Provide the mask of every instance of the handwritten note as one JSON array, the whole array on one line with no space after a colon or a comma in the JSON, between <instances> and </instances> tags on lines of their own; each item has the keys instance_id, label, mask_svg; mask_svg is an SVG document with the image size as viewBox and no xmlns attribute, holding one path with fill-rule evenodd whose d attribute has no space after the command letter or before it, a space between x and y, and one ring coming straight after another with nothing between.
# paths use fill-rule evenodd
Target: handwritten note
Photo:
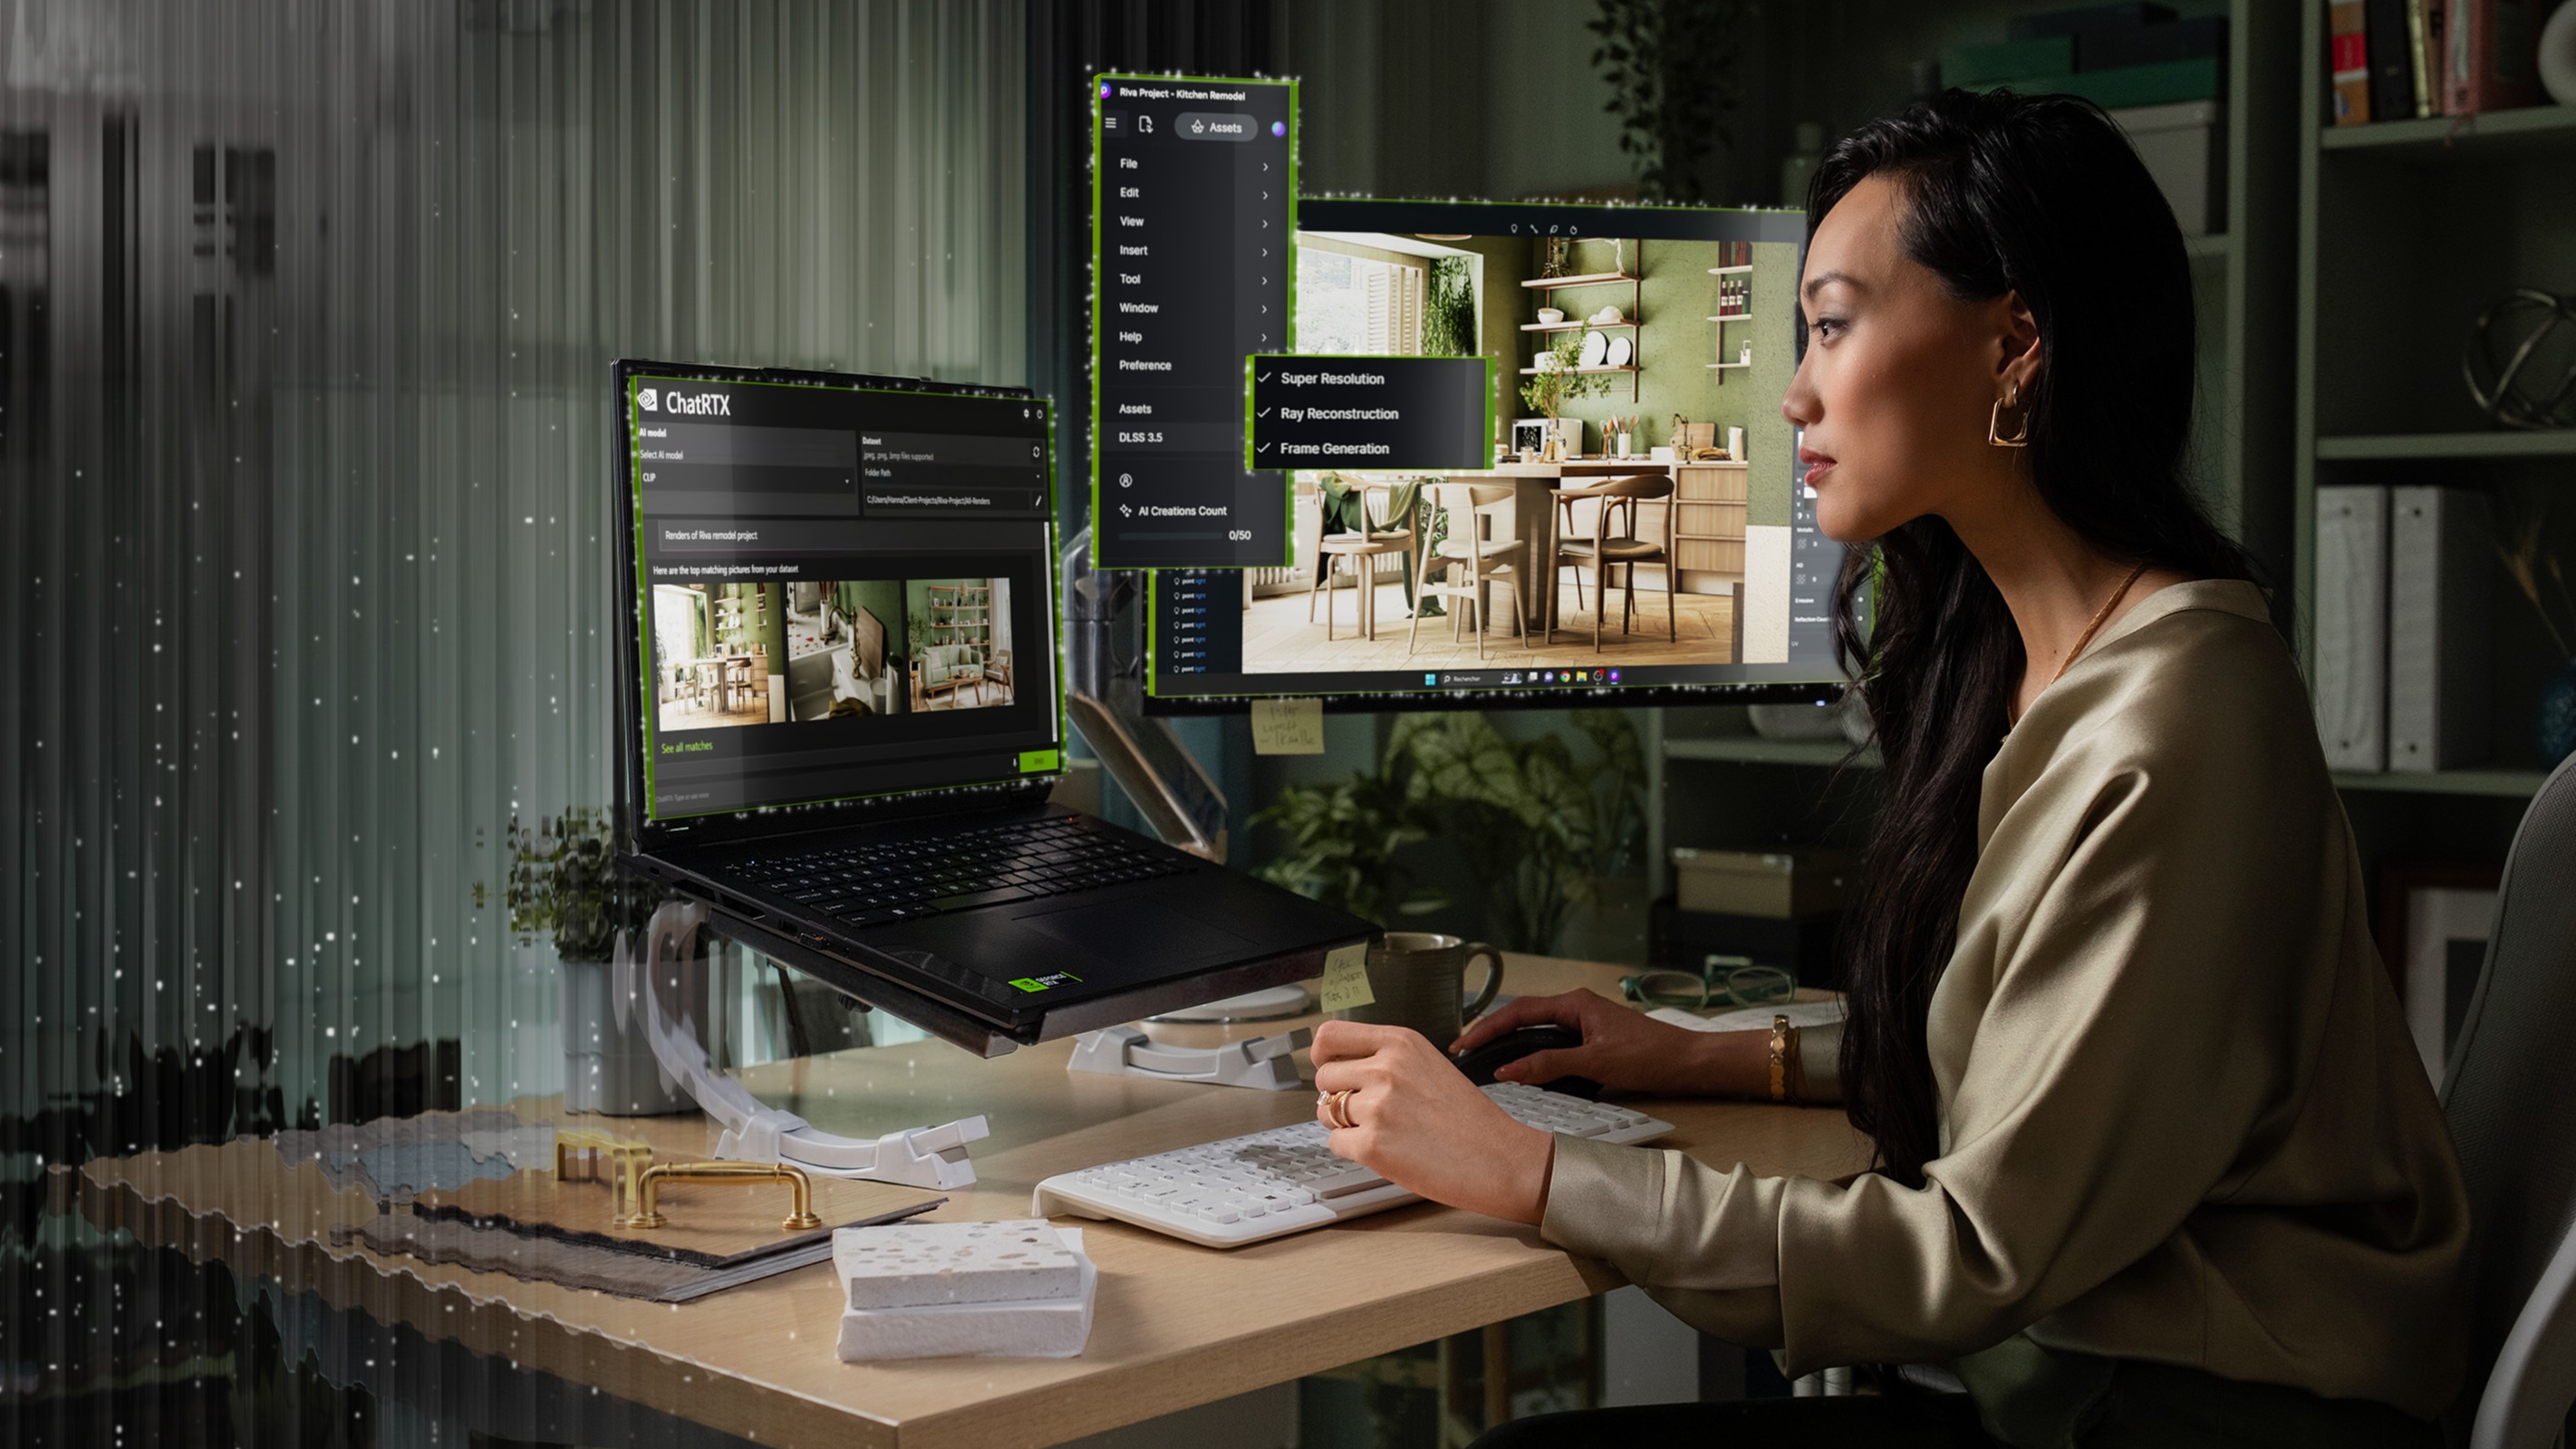
<instances>
[{"instance_id":1,"label":"handwritten note","mask_svg":"<svg viewBox=\"0 0 2576 1449\"><path fill-rule=\"evenodd\" d=\"M1327 1013L1370 1005L1375 1000L1366 971L1367 947L1363 942L1333 949L1327 953L1320 994L1320 1008Z\"/></svg>"},{"instance_id":2,"label":"handwritten note","mask_svg":"<svg viewBox=\"0 0 2576 1449\"><path fill-rule=\"evenodd\" d=\"M1291 754L1321 754L1324 748L1320 700L1312 698L1298 699L1257 699L1252 703L1251 720L1256 754L1267 755Z\"/></svg>"}]
</instances>

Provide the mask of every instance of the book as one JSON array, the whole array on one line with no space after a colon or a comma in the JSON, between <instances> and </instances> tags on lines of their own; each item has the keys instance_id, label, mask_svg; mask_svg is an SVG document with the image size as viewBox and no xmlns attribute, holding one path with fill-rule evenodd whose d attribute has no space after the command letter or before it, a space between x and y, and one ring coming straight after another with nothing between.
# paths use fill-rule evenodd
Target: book
<instances>
[{"instance_id":1,"label":"book","mask_svg":"<svg viewBox=\"0 0 2576 1449\"><path fill-rule=\"evenodd\" d=\"M2388 567L2389 488L2385 486L2330 486L2317 489L2314 619L2315 667L2313 698L2319 736L2330 769L2378 772L2387 769Z\"/></svg>"},{"instance_id":2,"label":"book","mask_svg":"<svg viewBox=\"0 0 2576 1449\"><path fill-rule=\"evenodd\" d=\"M2328 65L2331 83L2332 121L2338 126L2363 124L2371 120L2365 0L2330 0L2328 7Z\"/></svg>"},{"instance_id":3,"label":"book","mask_svg":"<svg viewBox=\"0 0 2576 1449\"><path fill-rule=\"evenodd\" d=\"M2374 120L2399 120L2415 115L2415 99L2406 16L2408 0L2365 0L2367 57L2370 70L2371 110Z\"/></svg>"},{"instance_id":4,"label":"book","mask_svg":"<svg viewBox=\"0 0 2576 1449\"><path fill-rule=\"evenodd\" d=\"M2445 0L2443 112L2450 115L2472 115L2539 104L2542 96L2537 73L2537 37L2541 21L2539 0Z\"/></svg>"},{"instance_id":5,"label":"book","mask_svg":"<svg viewBox=\"0 0 2576 1449\"><path fill-rule=\"evenodd\" d=\"M2441 103L2432 58L2438 49L2437 38L2440 32L2438 18L2445 0L2406 0L2408 35L2415 106L2412 114L2420 119L2438 113Z\"/></svg>"},{"instance_id":6,"label":"book","mask_svg":"<svg viewBox=\"0 0 2576 1449\"><path fill-rule=\"evenodd\" d=\"M2493 581L2491 509L2485 495L2470 490L2410 485L2393 487L2390 494L2388 658L2388 768L2392 771L2430 771L2474 765L2486 756L2489 630Z\"/></svg>"}]
</instances>

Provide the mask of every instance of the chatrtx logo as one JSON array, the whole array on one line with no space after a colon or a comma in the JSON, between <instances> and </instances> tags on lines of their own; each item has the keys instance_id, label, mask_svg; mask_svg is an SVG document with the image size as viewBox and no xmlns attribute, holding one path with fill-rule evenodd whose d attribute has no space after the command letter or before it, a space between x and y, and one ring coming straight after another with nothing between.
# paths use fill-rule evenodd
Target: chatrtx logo
<instances>
[{"instance_id":1,"label":"chatrtx logo","mask_svg":"<svg viewBox=\"0 0 2576 1449\"><path fill-rule=\"evenodd\" d=\"M655 412L665 404L672 413L708 416L730 416L730 399L728 395L717 393L683 394L675 391L662 396L655 388L646 387L637 389L636 402L642 412Z\"/></svg>"}]
</instances>

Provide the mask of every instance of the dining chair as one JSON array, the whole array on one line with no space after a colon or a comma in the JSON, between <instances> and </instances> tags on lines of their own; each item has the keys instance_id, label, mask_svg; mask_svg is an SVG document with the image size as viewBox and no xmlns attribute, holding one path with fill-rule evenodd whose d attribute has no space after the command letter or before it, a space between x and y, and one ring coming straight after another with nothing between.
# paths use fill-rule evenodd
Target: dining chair
<instances>
[{"instance_id":1,"label":"dining chair","mask_svg":"<svg viewBox=\"0 0 2576 1449\"><path fill-rule=\"evenodd\" d=\"M1396 495L1402 485L1395 480L1357 474L1343 474L1360 496L1362 530L1325 534L1318 545L1322 564L1310 589L1309 620L1313 620L1315 590L1323 590L1328 642L1334 638L1333 581L1343 560L1350 560L1359 597L1362 630L1367 640L1374 641L1374 601L1377 560L1389 554L1411 555L1416 540L1415 507L1395 509Z\"/></svg>"},{"instance_id":2,"label":"dining chair","mask_svg":"<svg viewBox=\"0 0 2576 1449\"><path fill-rule=\"evenodd\" d=\"M1422 531L1427 544L1416 553L1413 618L1408 633L1408 657L1414 652L1424 598L1438 596L1461 602L1452 606L1453 641L1457 639L1462 610L1466 628L1475 634L1479 659L1485 658L1485 601L1489 587L1497 584L1510 592L1510 617L1526 648L1531 647L1528 629L1522 621L1518 570L1509 563L1523 548L1517 540L1495 541L1488 537L1489 515L1481 511L1512 501L1517 490L1510 484L1478 485L1435 484L1426 489L1429 500ZM1448 535L1434 545L1427 541L1439 532L1437 522L1444 514L1449 520ZM1467 575L1463 582L1455 581L1461 567Z\"/></svg>"},{"instance_id":3,"label":"dining chair","mask_svg":"<svg viewBox=\"0 0 2576 1449\"><path fill-rule=\"evenodd\" d=\"M1594 570L1593 640L1596 653L1601 649L1601 628L1614 568L1625 565L1621 633L1627 633L1634 614L1635 567L1643 562L1663 565L1666 581L1668 638L1677 643L1677 588L1674 526L1676 509L1666 502L1657 539L1637 538L1638 503L1669 499L1674 491L1673 479L1664 475L1638 475L1612 479L1582 488L1557 490L1561 499L1568 494L1600 500L1590 539L1568 539L1560 533L1550 577L1551 590L1555 585L1555 571L1572 562L1577 568L1578 602L1581 598L1581 569L1589 564ZM1612 532L1623 513L1626 533Z\"/></svg>"}]
</instances>

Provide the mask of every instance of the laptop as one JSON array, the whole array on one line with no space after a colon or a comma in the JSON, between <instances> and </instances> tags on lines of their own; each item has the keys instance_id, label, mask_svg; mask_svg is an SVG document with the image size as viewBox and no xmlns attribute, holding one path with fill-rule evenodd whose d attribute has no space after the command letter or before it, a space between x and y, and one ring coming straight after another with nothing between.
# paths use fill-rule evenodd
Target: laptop
<instances>
[{"instance_id":1,"label":"laptop","mask_svg":"<svg viewBox=\"0 0 2576 1449\"><path fill-rule=\"evenodd\" d=\"M624 361L615 364L614 448L621 512L618 791L625 867L705 905L724 934L981 1055L1322 974L1329 952L1365 945L1370 923L1048 801L1065 759L1049 406L1027 390L875 376Z\"/></svg>"}]
</instances>

